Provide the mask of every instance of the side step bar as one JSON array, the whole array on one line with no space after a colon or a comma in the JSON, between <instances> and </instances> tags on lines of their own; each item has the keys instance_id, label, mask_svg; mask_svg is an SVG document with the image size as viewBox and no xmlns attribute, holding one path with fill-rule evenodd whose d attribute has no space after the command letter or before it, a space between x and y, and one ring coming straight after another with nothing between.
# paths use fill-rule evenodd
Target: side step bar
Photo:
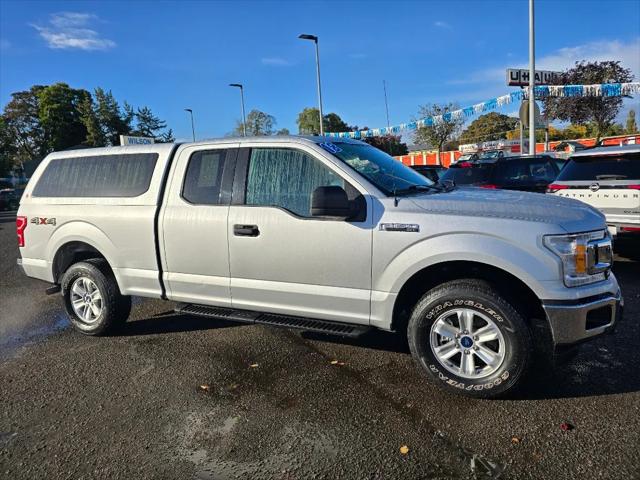
<instances>
[{"instance_id":1,"label":"side step bar","mask_svg":"<svg viewBox=\"0 0 640 480\"><path fill-rule=\"evenodd\" d=\"M293 329L331 334L355 338L371 330L370 326L357 325L307 318L243 310L201 305L183 303L179 303L174 310L180 314L201 316L223 320L227 320L253 324L260 324Z\"/></svg>"}]
</instances>

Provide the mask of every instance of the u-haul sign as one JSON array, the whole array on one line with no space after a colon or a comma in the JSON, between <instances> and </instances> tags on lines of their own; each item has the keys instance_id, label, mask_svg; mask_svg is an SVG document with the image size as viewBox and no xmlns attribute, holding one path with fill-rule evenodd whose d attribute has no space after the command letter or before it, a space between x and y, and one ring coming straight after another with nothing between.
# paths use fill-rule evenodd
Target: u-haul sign
<instances>
[{"instance_id":1,"label":"u-haul sign","mask_svg":"<svg viewBox=\"0 0 640 480\"><path fill-rule=\"evenodd\" d=\"M507 85L512 86L529 86L529 69L506 69L506 75ZM561 72L551 71L535 70L535 85L548 85L557 83L560 78Z\"/></svg>"}]
</instances>

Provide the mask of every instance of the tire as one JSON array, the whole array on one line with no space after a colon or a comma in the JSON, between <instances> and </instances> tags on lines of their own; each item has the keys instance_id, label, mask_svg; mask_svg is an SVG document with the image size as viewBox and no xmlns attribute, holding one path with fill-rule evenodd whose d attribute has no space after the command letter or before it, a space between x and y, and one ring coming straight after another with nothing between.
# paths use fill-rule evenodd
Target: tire
<instances>
[{"instance_id":1,"label":"tire","mask_svg":"<svg viewBox=\"0 0 640 480\"><path fill-rule=\"evenodd\" d=\"M521 316L513 306L493 289L489 283L480 280L462 279L445 283L427 292L414 307L408 325L408 341L413 358L428 374L433 381L447 391L477 398L497 398L513 391L523 377L531 359L533 348L530 330Z\"/></svg>"},{"instance_id":2,"label":"tire","mask_svg":"<svg viewBox=\"0 0 640 480\"><path fill-rule=\"evenodd\" d=\"M61 284L65 309L74 328L85 335L99 336L106 335L113 332L127 320L131 309L131 297L121 295L115 278L106 261L101 259L91 259L72 265L64 274Z\"/></svg>"}]
</instances>

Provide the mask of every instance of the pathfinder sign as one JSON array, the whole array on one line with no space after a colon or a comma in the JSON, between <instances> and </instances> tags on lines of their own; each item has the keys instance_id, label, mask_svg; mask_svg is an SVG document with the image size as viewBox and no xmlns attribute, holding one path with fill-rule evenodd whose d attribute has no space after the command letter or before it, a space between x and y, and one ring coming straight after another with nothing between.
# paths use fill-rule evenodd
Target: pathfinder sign
<instances>
[{"instance_id":1,"label":"pathfinder sign","mask_svg":"<svg viewBox=\"0 0 640 480\"><path fill-rule=\"evenodd\" d=\"M506 72L507 86L529 86L529 69L507 69ZM560 78L561 72L536 70L535 73L535 85L547 85L556 83Z\"/></svg>"}]
</instances>

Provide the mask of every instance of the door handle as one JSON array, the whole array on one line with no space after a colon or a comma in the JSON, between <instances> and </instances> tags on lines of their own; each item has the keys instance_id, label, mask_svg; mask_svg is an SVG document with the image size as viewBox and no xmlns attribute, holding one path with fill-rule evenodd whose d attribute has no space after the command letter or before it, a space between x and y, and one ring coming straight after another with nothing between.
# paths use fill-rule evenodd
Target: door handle
<instances>
[{"instance_id":1,"label":"door handle","mask_svg":"<svg viewBox=\"0 0 640 480\"><path fill-rule=\"evenodd\" d=\"M235 224L234 227L234 236L242 236L257 237L260 233L259 229L257 225L239 225Z\"/></svg>"}]
</instances>

